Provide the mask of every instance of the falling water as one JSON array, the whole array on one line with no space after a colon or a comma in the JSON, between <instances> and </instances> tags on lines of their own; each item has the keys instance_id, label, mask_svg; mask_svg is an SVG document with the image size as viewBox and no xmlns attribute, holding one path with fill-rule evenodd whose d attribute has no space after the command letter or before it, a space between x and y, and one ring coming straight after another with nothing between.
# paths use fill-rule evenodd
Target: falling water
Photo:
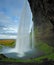
<instances>
[{"instance_id":1,"label":"falling water","mask_svg":"<svg viewBox=\"0 0 54 65\"><path fill-rule=\"evenodd\" d=\"M22 12L20 22L19 21L18 33L16 43L16 47L15 45L16 51L17 49L19 53L22 53L27 52L31 49L30 46L30 31L29 33L30 29L30 26L32 22L31 20L32 18L31 14L32 16L31 12L28 1L26 0L25 0L25 4Z\"/></svg>"},{"instance_id":2,"label":"falling water","mask_svg":"<svg viewBox=\"0 0 54 65\"><path fill-rule=\"evenodd\" d=\"M32 49L34 49L34 23L32 21Z\"/></svg>"}]
</instances>

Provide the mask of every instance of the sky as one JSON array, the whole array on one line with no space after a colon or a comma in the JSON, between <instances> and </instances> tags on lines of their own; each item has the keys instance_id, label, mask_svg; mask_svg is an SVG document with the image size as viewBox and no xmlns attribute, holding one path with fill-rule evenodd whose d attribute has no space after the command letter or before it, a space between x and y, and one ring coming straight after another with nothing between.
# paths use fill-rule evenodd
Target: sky
<instances>
[{"instance_id":1,"label":"sky","mask_svg":"<svg viewBox=\"0 0 54 65\"><path fill-rule=\"evenodd\" d=\"M9 39L14 38L15 39L17 34L18 26L20 19L21 13L24 5L24 1L26 0L0 0L0 39L4 39L8 38L6 39L11 38Z\"/></svg>"}]
</instances>

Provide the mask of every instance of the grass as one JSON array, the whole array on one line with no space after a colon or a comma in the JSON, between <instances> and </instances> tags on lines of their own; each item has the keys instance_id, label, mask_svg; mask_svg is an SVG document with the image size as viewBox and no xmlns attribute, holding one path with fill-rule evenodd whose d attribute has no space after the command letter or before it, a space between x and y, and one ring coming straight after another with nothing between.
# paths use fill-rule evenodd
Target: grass
<instances>
[{"instance_id":1,"label":"grass","mask_svg":"<svg viewBox=\"0 0 54 65\"><path fill-rule=\"evenodd\" d=\"M47 58L49 60L54 60L54 53L49 54L44 56L42 56L33 60L37 61L35 62L39 62L43 61L43 59Z\"/></svg>"},{"instance_id":2,"label":"grass","mask_svg":"<svg viewBox=\"0 0 54 65\"><path fill-rule=\"evenodd\" d=\"M4 40L0 40L0 45L2 45L12 47L15 45L15 40L11 39L8 39Z\"/></svg>"},{"instance_id":3,"label":"grass","mask_svg":"<svg viewBox=\"0 0 54 65\"><path fill-rule=\"evenodd\" d=\"M37 43L36 48L37 48L45 52L46 54L54 52L54 48L50 46L46 43L42 41L39 40Z\"/></svg>"},{"instance_id":4,"label":"grass","mask_svg":"<svg viewBox=\"0 0 54 65\"><path fill-rule=\"evenodd\" d=\"M44 33L44 31L39 30L38 28L35 27L35 29L34 29L35 39L36 41L35 41L35 47L41 50L44 51L45 54L49 54L54 52L54 48L51 46L48 45L49 42L47 43L47 42L44 42L44 40L41 40L43 38L46 39L46 38L49 38L49 36L51 35L52 36L51 34L50 35L48 34L47 33L49 33L49 28L47 29L47 31L45 30L46 33ZM49 39L49 40L46 41L53 41ZM44 33L44 34L43 34ZM52 43L51 43L52 44Z\"/></svg>"},{"instance_id":5,"label":"grass","mask_svg":"<svg viewBox=\"0 0 54 65\"><path fill-rule=\"evenodd\" d=\"M2 49L2 46L0 46L0 49Z\"/></svg>"},{"instance_id":6,"label":"grass","mask_svg":"<svg viewBox=\"0 0 54 65\"><path fill-rule=\"evenodd\" d=\"M54 52L53 54L45 55L47 56L42 56L37 58L31 59L26 60L18 59L7 58L3 58L1 61L13 62L42 62L43 60L43 59L47 58L49 60L54 60Z\"/></svg>"}]
</instances>

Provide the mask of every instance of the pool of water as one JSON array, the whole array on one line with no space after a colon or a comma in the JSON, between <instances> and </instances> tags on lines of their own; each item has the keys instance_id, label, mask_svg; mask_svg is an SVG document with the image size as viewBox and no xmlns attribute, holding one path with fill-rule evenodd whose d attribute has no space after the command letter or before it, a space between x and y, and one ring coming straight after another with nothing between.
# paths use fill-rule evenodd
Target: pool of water
<instances>
[{"instance_id":1,"label":"pool of water","mask_svg":"<svg viewBox=\"0 0 54 65\"><path fill-rule=\"evenodd\" d=\"M7 47L4 46L2 50L0 50L0 54L4 54L6 57L10 58L23 59L35 58L41 56L45 54L41 51L37 49L31 49L30 51L26 52L18 52L15 48L11 48Z\"/></svg>"}]
</instances>

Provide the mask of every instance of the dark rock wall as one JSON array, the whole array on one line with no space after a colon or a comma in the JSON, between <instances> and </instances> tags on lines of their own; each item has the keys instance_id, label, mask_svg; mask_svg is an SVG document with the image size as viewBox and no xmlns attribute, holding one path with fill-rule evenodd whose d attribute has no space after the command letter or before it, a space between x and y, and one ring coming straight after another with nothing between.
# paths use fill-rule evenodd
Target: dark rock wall
<instances>
[{"instance_id":1,"label":"dark rock wall","mask_svg":"<svg viewBox=\"0 0 54 65\"><path fill-rule=\"evenodd\" d=\"M45 42L52 46L54 46L54 0L28 0L30 5L33 16L34 27L36 31L35 33L35 37L36 39L40 39Z\"/></svg>"}]
</instances>

